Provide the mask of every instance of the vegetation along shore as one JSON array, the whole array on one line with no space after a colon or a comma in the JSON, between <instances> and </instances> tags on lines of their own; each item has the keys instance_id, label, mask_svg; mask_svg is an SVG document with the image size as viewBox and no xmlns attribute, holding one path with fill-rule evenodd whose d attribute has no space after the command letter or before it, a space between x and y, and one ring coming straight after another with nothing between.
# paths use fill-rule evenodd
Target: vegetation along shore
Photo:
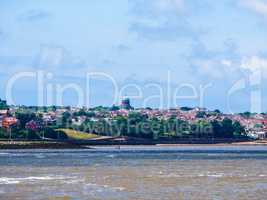
<instances>
[{"instance_id":1,"label":"vegetation along shore","mask_svg":"<svg viewBox=\"0 0 267 200\"><path fill-rule=\"evenodd\" d=\"M126 102L125 99L120 106L105 107L101 106L92 108L84 108L53 106L44 107L30 106L8 106L5 101L1 100L0 109L0 140L3 140L0 148L85 148L86 145L141 145L174 144L265 144L267 128L267 113L251 113L247 112L235 114L225 114L218 110L210 110L203 108L198 108L183 107L167 109L137 108L133 108L130 104L129 98Z\"/></svg>"}]
</instances>

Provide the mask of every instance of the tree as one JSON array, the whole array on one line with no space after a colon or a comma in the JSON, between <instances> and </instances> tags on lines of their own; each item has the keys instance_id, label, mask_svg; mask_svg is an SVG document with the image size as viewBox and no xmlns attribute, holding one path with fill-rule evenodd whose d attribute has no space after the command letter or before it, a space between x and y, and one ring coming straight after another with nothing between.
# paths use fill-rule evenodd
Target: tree
<instances>
[{"instance_id":1,"label":"tree","mask_svg":"<svg viewBox=\"0 0 267 200\"><path fill-rule=\"evenodd\" d=\"M235 130L233 126L233 121L231 119L227 118L220 122L216 120L212 122L211 123L213 130L214 137L221 138L233 138L234 136L234 130Z\"/></svg>"},{"instance_id":2,"label":"tree","mask_svg":"<svg viewBox=\"0 0 267 200\"><path fill-rule=\"evenodd\" d=\"M95 112L87 112L86 115L86 117L91 118L96 116Z\"/></svg>"},{"instance_id":3,"label":"tree","mask_svg":"<svg viewBox=\"0 0 267 200\"><path fill-rule=\"evenodd\" d=\"M184 120L178 119L176 121L176 132L177 136L178 134L182 136L182 137L186 137L190 134L190 130L191 131L189 122Z\"/></svg>"},{"instance_id":4,"label":"tree","mask_svg":"<svg viewBox=\"0 0 267 200\"><path fill-rule=\"evenodd\" d=\"M235 121L233 124L234 131L234 135L237 136L241 136L245 134L245 128L239 123L241 122Z\"/></svg>"},{"instance_id":5,"label":"tree","mask_svg":"<svg viewBox=\"0 0 267 200\"><path fill-rule=\"evenodd\" d=\"M112 125L112 131L113 129L112 133L118 135L122 136L123 135L127 135L127 118L126 118L122 116L118 116L114 118Z\"/></svg>"},{"instance_id":6,"label":"tree","mask_svg":"<svg viewBox=\"0 0 267 200\"><path fill-rule=\"evenodd\" d=\"M222 126L220 122L216 120L215 120L211 122L211 124L213 131L213 135L215 138L219 138L222 137Z\"/></svg>"},{"instance_id":7,"label":"tree","mask_svg":"<svg viewBox=\"0 0 267 200\"><path fill-rule=\"evenodd\" d=\"M51 109L52 109L53 112L56 112L57 110L57 108L54 104Z\"/></svg>"},{"instance_id":8,"label":"tree","mask_svg":"<svg viewBox=\"0 0 267 200\"><path fill-rule=\"evenodd\" d=\"M120 110L120 107L115 105L113 105L110 109L110 111L116 111Z\"/></svg>"},{"instance_id":9,"label":"tree","mask_svg":"<svg viewBox=\"0 0 267 200\"><path fill-rule=\"evenodd\" d=\"M144 114L137 112L130 112L126 121L127 123L127 134L128 136L146 138L153 138L153 133L151 127L151 122L146 114ZM125 121L124 122L125 124ZM121 127L121 124L120 125Z\"/></svg>"},{"instance_id":10,"label":"tree","mask_svg":"<svg viewBox=\"0 0 267 200\"><path fill-rule=\"evenodd\" d=\"M46 113L48 112L48 109L45 105L43 108L43 112Z\"/></svg>"},{"instance_id":11,"label":"tree","mask_svg":"<svg viewBox=\"0 0 267 200\"><path fill-rule=\"evenodd\" d=\"M91 133L95 133L94 126L95 126L95 122L90 120L91 119L86 119L79 128L79 130L84 132Z\"/></svg>"},{"instance_id":12,"label":"tree","mask_svg":"<svg viewBox=\"0 0 267 200\"><path fill-rule=\"evenodd\" d=\"M7 134L6 130L5 130L2 128L0 128L0 138L7 138Z\"/></svg>"},{"instance_id":13,"label":"tree","mask_svg":"<svg viewBox=\"0 0 267 200\"><path fill-rule=\"evenodd\" d=\"M8 106L6 101L0 99L0 110L4 110L8 109Z\"/></svg>"},{"instance_id":14,"label":"tree","mask_svg":"<svg viewBox=\"0 0 267 200\"><path fill-rule=\"evenodd\" d=\"M199 111L198 113L197 111L196 118L204 118L206 115L207 114L203 111Z\"/></svg>"},{"instance_id":15,"label":"tree","mask_svg":"<svg viewBox=\"0 0 267 200\"><path fill-rule=\"evenodd\" d=\"M212 136L213 136L213 131L212 124L210 122L203 120L199 120L199 121L191 125L191 130L194 137L203 138L208 138Z\"/></svg>"},{"instance_id":16,"label":"tree","mask_svg":"<svg viewBox=\"0 0 267 200\"><path fill-rule=\"evenodd\" d=\"M247 118L251 117L252 113L247 111L248 112L240 113L241 117L242 116L246 118Z\"/></svg>"},{"instance_id":17,"label":"tree","mask_svg":"<svg viewBox=\"0 0 267 200\"><path fill-rule=\"evenodd\" d=\"M81 109L77 112L73 113L74 116L86 116L87 112L83 109Z\"/></svg>"},{"instance_id":18,"label":"tree","mask_svg":"<svg viewBox=\"0 0 267 200\"><path fill-rule=\"evenodd\" d=\"M221 111L217 109L216 110L215 108L214 113L219 114L221 114Z\"/></svg>"},{"instance_id":19,"label":"tree","mask_svg":"<svg viewBox=\"0 0 267 200\"><path fill-rule=\"evenodd\" d=\"M63 113L62 116L62 125L65 126L68 124L71 124L71 114L67 111Z\"/></svg>"},{"instance_id":20,"label":"tree","mask_svg":"<svg viewBox=\"0 0 267 200\"><path fill-rule=\"evenodd\" d=\"M180 110L184 111L188 111L193 110L193 108L187 107L181 107Z\"/></svg>"},{"instance_id":21,"label":"tree","mask_svg":"<svg viewBox=\"0 0 267 200\"><path fill-rule=\"evenodd\" d=\"M15 115L16 117L19 121L19 125L21 129L25 129L25 127L26 123L27 123L32 120L36 120L37 118L36 114L31 112L17 112Z\"/></svg>"},{"instance_id":22,"label":"tree","mask_svg":"<svg viewBox=\"0 0 267 200\"><path fill-rule=\"evenodd\" d=\"M232 120L227 118L225 118L222 122L223 137L228 138L232 138L234 133L234 129Z\"/></svg>"},{"instance_id":23,"label":"tree","mask_svg":"<svg viewBox=\"0 0 267 200\"><path fill-rule=\"evenodd\" d=\"M162 126L164 126L163 121L158 119L158 118L155 117L149 120L149 125L151 130L152 136L153 134L153 139L157 139L161 136L162 136L164 131L164 127Z\"/></svg>"},{"instance_id":24,"label":"tree","mask_svg":"<svg viewBox=\"0 0 267 200\"><path fill-rule=\"evenodd\" d=\"M148 118L147 115L144 115L138 112L130 112L128 116L128 118L131 124L135 124L146 120Z\"/></svg>"},{"instance_id":25,"label":"tree","mask_svg":"<svg viewBox=\"0 0 267 200\"><path fill-rule=\"evenodd\" d=\"M30 130L26 130L28 131L27 135L27 139L34 139L32 140L40 139L40 137L37 133L37 132Z\"/></svg>"}]
</instances>

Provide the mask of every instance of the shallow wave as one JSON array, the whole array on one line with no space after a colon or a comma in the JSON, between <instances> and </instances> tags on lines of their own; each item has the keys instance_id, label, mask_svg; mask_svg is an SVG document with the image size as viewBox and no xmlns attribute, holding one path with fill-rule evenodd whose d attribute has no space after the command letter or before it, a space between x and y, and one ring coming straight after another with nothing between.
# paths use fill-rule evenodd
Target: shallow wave
<instances>
[{"instance_id":1,"label":"shallow wave","mask_svg":"<svg viewBox=\"0 0 267 200\"><path fill-rule=\"evenodd\" d=\"M244 174L234 174L216 173L209 173L191 174L177 174L173 173L165 174L163 172L159 172L159 174L157 175L151 175L147 177L151 178L155 177L160 178L194 178L201 177L206 178L210 177L215 178L236 177L242 178L243 177L267 177L267 175L263 174L256 174L252 175Z\"/></svg>"},{"instance_id":2,"label":"shallow wave","mask_svg":"<svg viewBox=\"0 0 267 200\"><path fill-rule=\"evenodd\" d=\"M123 187L114 187L107 185L100 185L92 183L87 183L89 184L85 184L88 186L99 191L105 190L118 191L123 191L126 189Z\"/></svg>"},{"instance_id":3,"label":"shallow wave","mask_svg":"<svg viewBox=\"0 0 267 200\"><path fill-rule=\"evenodd\" d=\"M111 155L108 155L105 157L109 158L113 158L117 157L113 154L109 154Z\"/></svg>"},{"instance_id":4,"label":"shallow wave","mask_svg":"<svg viewBox=\"0 0 267 200\"><path fill-rule=\"evenodd\" d=\"M17 178L5 177L1 177L0 180L0 185L3 184L18 184L22 182L31 183L29 182L41 181L58 180L71 179L74 177L57 176L44 176L42 177L23 177L23 178L21 177Z\"/></svg>"},{"instance_id":5,"label":"shallow wave","mask_svg":"<svg viewBox=\"0 0 267 200\"><path fill-rule=\"evenodd\" d=\"M46 158L46 156L42 154L34 154L35 157L41 159Z\"/></svg>"},{"instance_id":6,"label":"shallow wave","mask_svg":"<svg viewBox=\"0 0 267 200\"><path fill-rule=\"evenodd\" d=\"M5 155L10 155L10 153L6 153L0 152L0 157L2 155L7 156Z\"/></svg>"}]
</instances>

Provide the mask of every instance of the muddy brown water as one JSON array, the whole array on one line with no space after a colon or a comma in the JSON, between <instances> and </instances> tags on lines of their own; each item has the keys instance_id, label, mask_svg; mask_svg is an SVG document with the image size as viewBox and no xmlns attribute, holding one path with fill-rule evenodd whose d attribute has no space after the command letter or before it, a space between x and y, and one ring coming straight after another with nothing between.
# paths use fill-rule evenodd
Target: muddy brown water
<instances>
[{"instance_id":1,"label":"muddy brown water","mask_svg":"<svg viewBox=\"0 0 267 200\"><path fill-rule=\"evenodd\" d=\"M96 199L119 200L117 199L162 200L166 199L175 200L188 200L192 199L201 200L226 200L231 199L235 200L267 199L267 147L230 147L210 147L206 146L194 147L123 147L119 149L111 147L97 148L93 150L4 150L0 151L0 199L6 200L23 199L34 199L38 200L47 199L55 200L88 199L92 200Z\"/></svg>"}]
</instances>

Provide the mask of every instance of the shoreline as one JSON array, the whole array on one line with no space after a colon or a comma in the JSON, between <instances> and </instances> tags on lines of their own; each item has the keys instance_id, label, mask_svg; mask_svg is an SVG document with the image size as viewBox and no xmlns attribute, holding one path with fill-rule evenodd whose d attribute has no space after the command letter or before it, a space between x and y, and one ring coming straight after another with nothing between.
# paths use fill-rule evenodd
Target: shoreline
<instances>
[{"instance_id":1,"label":"shoreline","mask_svg":"<svg viewBox=\"0 0 267 200\"><path fill-rule=\"evenodd\" d=\"M39 142L25 141L4 141L6 142L1 141L0 144L0 150L4 150L21 149L90 149L90 147L86 147L82 145L73 144L69 143L59 142L43 142L37 141Z\"/></svg>"},{"instance_id":2,"label":"shoreline","mask_svg":"<svg viewBox=\"0 0 267 200\"><path fill-rule=\"evenodd\" d=\"M95 147L130 147L128 146L135 147L145 146L147 147L151 146L152 147L180 147L201 146L221 147L226 146L267 146L267 140L264 140L260 141L248 141L244 142L222 143L206 144L200 143L202 144L192 143L175 143L171 144L171 143L166 144L162 143L154 144L136 144L134 145L125 143L121 144L109 144L105 145L101 144L95 144L91 145L70 143L69 142L47 141L0 141L0 150L24 149L92 149Z\"/></svg>"}]
</instances>

